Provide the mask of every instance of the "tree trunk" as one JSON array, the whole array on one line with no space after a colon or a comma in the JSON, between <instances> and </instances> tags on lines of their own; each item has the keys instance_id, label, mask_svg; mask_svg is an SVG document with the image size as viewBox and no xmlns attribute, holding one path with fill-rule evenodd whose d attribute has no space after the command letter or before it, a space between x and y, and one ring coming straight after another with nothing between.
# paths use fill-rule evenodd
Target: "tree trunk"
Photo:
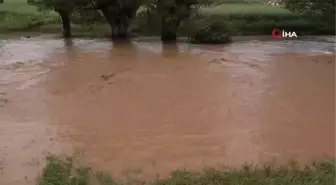
<instances>
[{"instance_id":1,"label":"tree trunk","mask_svg":"<svg viewBox=\"0 0 336 185\"><path fill-rule=\"evenodd\" d=\"M57 14L58 12L60 16L62 21L62 27L63 37L66 38L70 38L72 36L71 29L70 13L68 11L60 10L56 10Z\"/></svg>"},{"instance_id":2,"label":"tree trunk","mask_svg":"<svg viewBox=\"0 0 336 185\"><path fill-rule=\"evenodd\" d=\"M164 16L161 21L161 41L164 42L176 42L177 38L177 30L180 23L180 20L167 20Z\"/></svg>"},{"instance_id":3,"label":"tree trunk","mask_svg":"<svg viewBox=\"0 0 336 185\"><path fill-rule=\"evenodd\" d=\"M121 40L127 40L129 37L129 24L125 22L121 22L117 21L116 22L115 24L111 26L112 32L112 39Z\"/></svg>"},{"instance_id":4,"label":"tree trunk","mask_svg":"<svg viewBox=\"0 0 336 185\"><path fill-rule=\"evenodd\" d=\"M177 36L176 32L172 31L164 31L164 29L161 33L161 41L166 42L175 42L177 40Z\"/></svg>"},{"instance_id":5,"label":"tree trunk","mask_svg":"<svg viewBox=\"0 0 336 185\"><path fill-rule=\"evenodd\" d=\"M125 20L117 19L112 15L111 14L107 8L100 8L101 11L106 20L110 27L111 33L112 33L111 35L112 39L117 40L127 40L129 37L130 24L129 23L125 17Z\"/></svg>"}]
</instances>

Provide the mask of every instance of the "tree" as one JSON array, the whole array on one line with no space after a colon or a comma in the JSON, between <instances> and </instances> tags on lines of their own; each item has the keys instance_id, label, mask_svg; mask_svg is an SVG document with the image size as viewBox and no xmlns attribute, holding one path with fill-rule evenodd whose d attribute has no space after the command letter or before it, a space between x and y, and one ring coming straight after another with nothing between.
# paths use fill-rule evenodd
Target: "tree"
<instances>
[{"instance_id":1,"label":"tree","mask_svg":"<svg viewBox=\"0 0 336 185\"><path fill-rule=\"evenodd\" d=\"M149 4L148 12L151 14L156 14L154 15L160 16L161 32L161 40L164 41L176 41L177 37L177 30L183 20L187 19L188 17L202 5L207 4L211 1L207 0L152 0Z\"/></svg>"},{"instance_id":2,"label":"tree","mask_svg":"<svg viewBox=\"0 0 336 185\"><path fill-rule=\"evenodd\" d=\"M127 39L129 36L131 23L135 16L138 9L142 4L145 1L141 0L93 0L93 7L101 12L105 18L110 27L112 34L112 38L115 39Z\"/></svg>"},{"instance_id":3,"label":"tree","mask_svg":"<svg viewBox=\"0 0 336 185\"><path fill-rule=\"evenodd\" d=\"M28 4L31 4L36 6L41 10L52 10L58 13L62 21L63 37L68 38L72 36L71 31L71 13L80 7L85 5L86 1L84 0L28 0Z\"/></svg>"}]
</instances>

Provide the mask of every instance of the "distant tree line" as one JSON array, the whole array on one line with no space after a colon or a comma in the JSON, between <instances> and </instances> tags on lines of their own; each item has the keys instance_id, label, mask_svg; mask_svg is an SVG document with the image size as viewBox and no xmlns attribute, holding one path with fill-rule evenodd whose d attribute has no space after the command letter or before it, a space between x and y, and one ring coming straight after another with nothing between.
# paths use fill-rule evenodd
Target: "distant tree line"
<instances>
[{"instance_id":1,"label":"distant tree line","mask_svg":"<svg viewBox=\"0 0 336 185\"><path fill-rule=\"evenodd\" d=\"M127 39L130 35L130 28L132 21L135 17L138 10L141 7L149 13L155 13L156 16L160 16L161 24L161 37L162 41L175 41L177 37L177 30L181 22L186 19L192 14L192 12L202 5L210 2L210 0L28 0L28 4L36 6L42 10L52 10L59 14L62 21L63 36L67 38L72 36L71 31L71 16L77 12L81 13L94 10L99 12L103 16L110 27L111 33L111 37L114 39Z\"/></svg>"},{"instance_id":2,"label":"distant tree line","mask_svg":"<svg viewBox=\"0 0 336 185\"><path fill-rule=\"evenodd\" d=\"M39 10L51 10L59 14L62 22L63 37L67 38L72 37L71 28L71 20L74 14L84 17L91 14L87 12L95 12L104 18L106 22L109 26L111 31L111 37L114 39L128 39L130 36L130 29L132 22L136 15L139 9L160 20L161 40L164 41L176 41L177 37L177 31L182 21L187 19L202 6L209 5L214 1L212 0L27 0L27 3L35 6L39 8ZM335 24L335 0L284 0L287 9L296 12L326 21ZM200 34L206 36L207 34L207 30L213 29L210 27ZM5 0L0 0L1 4Z\"/></svg>"}]
</instances>

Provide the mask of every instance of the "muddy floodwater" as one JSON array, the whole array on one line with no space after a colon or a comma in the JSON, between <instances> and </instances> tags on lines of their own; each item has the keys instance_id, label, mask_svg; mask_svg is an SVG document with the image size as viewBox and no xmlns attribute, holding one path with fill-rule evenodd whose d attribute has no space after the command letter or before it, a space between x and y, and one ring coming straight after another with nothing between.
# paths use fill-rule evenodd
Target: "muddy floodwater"
<instances>
[{"instance_id":1,"label":"muddy floodwater","mask_svg":"<svg viewBox=\"0 0 336 185\"><path fill-rule=\"evenodd\" d=\"M215 166L221 164L232 166L238 166L246 162L259 164L271 161L282 163L292 159L305 163L315 159L334 158L335 152L335 37L322 37L288 41L272 41L266 40L240 41L226 46L190 45L182 43L175 45L162 45L159 41L148 39L140 39L127 43L114 44L106 40L75 39L71 41L66 41L44 37L36 37L28 39L4 39L0 41L0 185L34 184L34 180L44 164L44 157L49 154L71 154L75 151L83 153L86 161L97 169L120 175L126 169L141 169L147 178L154 173L166 174L177 168L199 169L205 166Z\"/></svg>"}]
</instances>

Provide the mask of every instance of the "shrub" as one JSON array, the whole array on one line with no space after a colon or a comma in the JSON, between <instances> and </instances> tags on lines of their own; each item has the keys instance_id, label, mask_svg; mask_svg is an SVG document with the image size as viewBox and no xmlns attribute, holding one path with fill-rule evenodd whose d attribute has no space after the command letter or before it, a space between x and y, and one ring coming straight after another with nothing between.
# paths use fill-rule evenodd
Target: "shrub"
<instances>
[{"instance_id":1,"label":"shrub","mask_svg":"<svg viewBox=\"0 0 336 185\"><path fill-rule=\"evenodd\" d=\"M139 34L149 36L158 35L160 32L160 20L158 15L155 15L155 13L149 13L146 11L139 11L137 14L137 15L133 21L131 27L132 32L136 34Z\"/></svg>"},{"instance_id":2,"label":"shrub","mask_svg":"<svg viewBox=\"0 0 336 185\"><path fill-rule=\"evenodd\" d=\"M206 23L200 23L200 25L192 34L189 38L190 42L193 43L217 44L231 43L229 42L233 41L229 35L230 30L227 25L227 24L222 22L222 21L217 20ZM203 20L206 21L207 19Z\"/></svg>"},{"instance_id":3,"label":"shrub","mask_svg":"<svg viewBox=\"0 0 336 185\"><path fill-rule=\"evenodd\" d=\"M105 18L98 12L98 11L89 9L87 10L80 10L73 13L71 18L73 19L71 20L73 24L89 25L100 24L105 24L106 22Z\"/></svg>"}]
</instances>

